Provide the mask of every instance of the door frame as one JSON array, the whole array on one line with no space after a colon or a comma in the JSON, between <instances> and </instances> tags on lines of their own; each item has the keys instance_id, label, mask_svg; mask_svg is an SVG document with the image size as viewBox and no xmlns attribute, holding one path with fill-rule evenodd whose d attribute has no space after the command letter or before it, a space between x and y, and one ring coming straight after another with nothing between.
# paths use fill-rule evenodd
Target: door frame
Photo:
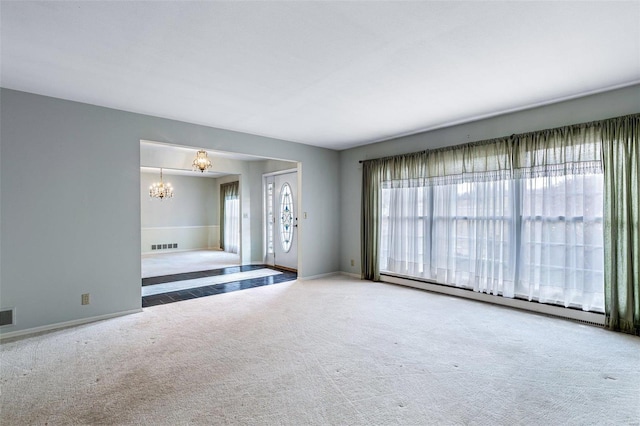
<instances>
[{"instance_id":1,"label":"door frame","mask_svg":"<svg viewBox=\"0 0 640 426\"><path fill-rule=\"evenodd\" d=\"M296 230L294 231L298 233L297 237L298 241L297 244L296 263L299 272L300 258L300 248L301 212L301 176L300 163L298 163L298 167L272 172L262 174L262 190L263 212L262 216L263 240L262 244L263 250L263 262L268 265L274 266L273 258L271 259L271 263L269 263L269 257L267 239L267 199L266 195L267 183L267 179L274 176L292 173L297 173L297 182L295 206L297 210L298 217ZM274 236L274 244L275 242L275 234Z\"/></svg>"}]
</instances>

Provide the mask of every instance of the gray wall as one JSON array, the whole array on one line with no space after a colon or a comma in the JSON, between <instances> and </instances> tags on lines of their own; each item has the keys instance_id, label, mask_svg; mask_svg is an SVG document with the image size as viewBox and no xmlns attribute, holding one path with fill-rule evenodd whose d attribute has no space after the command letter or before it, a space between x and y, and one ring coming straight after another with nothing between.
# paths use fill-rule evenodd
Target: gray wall
<instances>
[{"instance_id":1,"label":"gray wall","mask_svg":"<svg viewBox=\"0 0 640 426\"><path fill-rule=\"evenodd\" d=\"M0 306L16 308L16 326L2 329L9 332L140 308L140 227L140 139L297 161L302 164L301 189L301 206L310 216L299 224L300 251L308 254L299 258L299 274L303 277L339 270L339 255L334 245L339 238L339 228L335 226L335 213L339 208L339 153L331 150L89 105L5 89L0 90L0 162L1 205L0 246ZM91 293L91 305L81 306L80 300L81 293Z\"/></svg>"},{"instance_id":2,"label":"gray wall","mask_svg":"<svg viewBox=\"0 0 640 426\"><path fill-rule=\"evenodd\" d=\"M358 160L415 151L633 113L640 111L640 85L628 88L339 152L283 141L104 108L4 89L0 90L0 306L16 308L17 326L2 330L8 332L140 308L140 298L140 139L297 161L301 188L300 210L308 212L308 218L299 222L299 275L303 277L341 270L354 273L360 273L360 221L361 169ZM262 174L271 168L268 161L259 165L241 166L241 190L249 217L243 220L243 237L250 249L245 259L259 260L261 247ZM91 305L80 306L81 293L92 293Z\"/></svg>"},{"instance_id":3,"label":"gray wall","mask_svg":"<svg viewBox=\"0 0 640 426\"><path fill-rule=\"evenodd\" d=\"M508 135L603 119L640 112L640 84L631 87L541 107L423 133L342 151L340 153L341 190L340 197L340 269L346 272L360 274L361 268L360 234L361 170L360 160L370 159L483 140ZM350 266L350 259L354 259L355 266Z\"/></svg>"},{"instance_id":4,"label":"gray wall","mask_svg":"<svg viewBox=\"0 0 640 426\"><path fill-rule=\"evenodd\" d=\"M285 161L273 160L265 160L262 165L263 167L263 173L268 173L282 171L284 170L295 169L298 165L295 163Z\"/></svg>"},{"instance_id":5,"label":"gray wall","mask_svg":"<svg viewBox=\"0 0 640 426\"><path fill-rule=\"evenodd\" d=\"M163 174L164 183L171 183L174 189L174 197L169 200L153 199L149 197L149 186L153 183L159 181L159 173L141 173L141 227L206 226L219 225L218 220L219 215L218 206L219 192L215 192L217 179L198 177L171 175Z\"/></svg>"}]
</instances>

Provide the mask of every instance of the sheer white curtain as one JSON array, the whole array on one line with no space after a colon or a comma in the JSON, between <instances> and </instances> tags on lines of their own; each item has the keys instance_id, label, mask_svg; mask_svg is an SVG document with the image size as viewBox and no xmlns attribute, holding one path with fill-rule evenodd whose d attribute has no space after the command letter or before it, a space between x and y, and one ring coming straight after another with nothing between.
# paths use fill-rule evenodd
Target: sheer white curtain
<instances>
[{"instance_id":1,"label":"sheer white curtain","mask_svg":"<svg viewBox=\"0 0 640 426\"><path fill-rule=\"evenodd\" d=\"M601 150L594 127L582 125L522 135L474 144L382 160L378 171L382 185L381 194L379 271L430 280L440 283L507 297L518 297L599 312L604 312L603 185Z\"/></svg>"},{"instance_id":2,"label":"sheer white curtain","mask_svg":"<svg viewBox=\"0 0 640 426\"><path fill-rule=\"evenodd\" d=\"M409 276L425 278L437 282L494 294L503 294L510 297L514 295L516 248L515 230L516 222L514 212L513 181L489 181L408 188L382 189L381 270Z\"/></svg>"},{"instance_id":3,"label":"sheer white curtain","mask_svg":"<svg viewBox=\"0 0 640 426\"><path fill-rule=\"evenodd\" d=\"M604 180L602 164L602 145L600 141L600 125L585 124L520 135L514 146L516 173L520 183L521 201L521 237L517 295L532 300L604 313L604 238L603 223L604 209L603 192Z\"/></svg>"},{"instance_id":4,"label":"sheer white curtain","mask_svg":"<svg viewBox=\"0 0 640 426\"><path fill-rule=\"evenodd\" d=\"M604 286L603 174L583 174L565 176L550 176L522 179L521 183L522 199L522 225L521 258L517 294L530 300L538 300L544 303L553 303L604 313Z\"/></svg>"},{"instance_id":5,"label":"sheer white curtain","mask_svg":"<svg viewBox=\"0 0 640 426\"><path fill-rule=\"evenodd\" d=\"M411 187L409 188L386 188L382 190L383 219L381 223L381 270L386 270L409 276L430 278L429 271L430 249L428 244L430 236L427 232L431 229L427 224L430 214L429 187Z\"/></svg>"},{"instance_id":6,"label":"sheer white curtain","mask_svg":"<svg viewBox=\"0 0 640 426\"><path fill-rule=\"evenodd\" d=\"M442 283L465 287L484 292L512 297L514 292L516 247L513 187L513 180L470 183L452 185L433 186L432 257L431 278Z\"/></svg>"},{"instance_id":7,"label":"sheer white curtain","mask_svg":"<svg viewBox=\"0 0 640 426\"><path fill-rule=\"evenodd\" d=\"M240 223L239 200L237 196L234 198L229 197L225 199L224 215L225 213L224 222L224 240L225 244L224 247L225 251L238 254L240 241L239 224Z\"/></svg>"},{"instance_id":8,"label":"sheer white curtain","mask_svg":"<svg viewBox=\"0 0 640 426\"><path fill-rule=\"evenodd\" d=\"M382 207L380 241L380 270L415 277L420 277L442 283L489 293L513 296L515 279L515 263L516 253L514 205L510 142L506 137L483 143L419 154L414 157L395 161L385 172L381 201Z\"/></svg>"}]
</instances>

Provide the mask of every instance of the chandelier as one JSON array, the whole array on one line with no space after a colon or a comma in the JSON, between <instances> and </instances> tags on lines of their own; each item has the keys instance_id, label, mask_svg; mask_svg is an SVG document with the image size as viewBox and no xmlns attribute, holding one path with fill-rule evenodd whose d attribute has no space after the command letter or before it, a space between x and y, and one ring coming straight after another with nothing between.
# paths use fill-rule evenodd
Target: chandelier
<instances>
[{"instance_id":1,"label":"chandelier","mask_svg":"<svg viewBox=\"0 0 640 426\"><path fill-rule=\"evenodd\" d=\"M162 167L160 170L160 182L156 182L151 185L149 190L149 194L151 198L158 198L162 200L166 198L173 198L173 189L170 183L163 183Z\"/></svg>"},{"instance_id":2,"label":"chandelier","mask_svg":"<svg viewBox=\"0 0 640 426\"><path fill-rule=\"evenodd\" d=\"M207 169L212 167L212 162L208 159L207 152L203 150L199 150L196 157L192 163L194 171L201 170L199 171L203 172Z\"/></svg>"}]
</instances>

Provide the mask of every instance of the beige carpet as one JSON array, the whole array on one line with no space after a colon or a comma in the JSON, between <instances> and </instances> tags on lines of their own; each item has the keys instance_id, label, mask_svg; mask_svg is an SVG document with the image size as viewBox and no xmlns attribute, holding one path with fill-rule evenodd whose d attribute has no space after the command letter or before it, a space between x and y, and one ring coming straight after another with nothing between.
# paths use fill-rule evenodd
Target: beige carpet
<instances>
[{"instance_id":1,"label":"beige carpet","mask_svg":"<svg viewBox=\"0 0 640 426\"><path fill-rule=\"evenodd\" d=\"M141 274L142 278L152 277L207 270L218 269L240 265L240 258L238 254L225 252L218 250L193 250L191 251L148 254L141 255Z\"/></svg>"},{"instance_id":2,"label":"beige carpet","mask_svg":"<svg viewBox=\"0 0 640 426\"><path fill-rule=\"evenodd\" d=\"M309 424L364 425L478 424L482 425L637 424L640 420L640 338L580 324L401 287L336 277L323 280L290 282L148 308L137 314L6 342L1 345L1 424L147 424L151 425L204 424L305 425Z\"/></svg>"}]
</instances>

